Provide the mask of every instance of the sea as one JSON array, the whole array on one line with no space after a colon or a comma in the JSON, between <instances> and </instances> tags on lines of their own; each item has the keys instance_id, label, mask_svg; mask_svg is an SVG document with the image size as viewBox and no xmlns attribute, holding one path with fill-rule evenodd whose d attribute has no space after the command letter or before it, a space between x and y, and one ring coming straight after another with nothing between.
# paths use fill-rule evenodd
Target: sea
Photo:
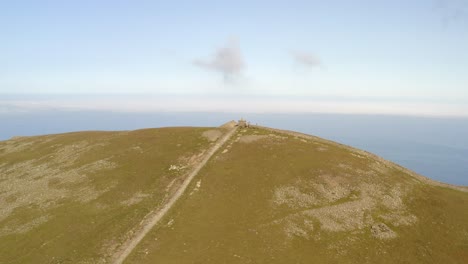
<instances>
[{"instance_id":1,"label":"sea","mask_svg":"<svg viewBox=\"0 0 468 264\"><path fill-rule=\"evenodd\" d=\"M33 112L0 112L0 140L6 140L14 136L28 136L88 130L131 130L145 128L176 126L218 126L228 121L243 118L255 124L277 128L297 131L318 136L368 151L408 168L418 173L438 181L452 184L468 186L468 118L411 117L407 116L375 115L321 114L262 114L230 113L183 113L177 112L141 113L128 113L105 111L83 111L48 110Z\"/></svg>"}]
</instances>

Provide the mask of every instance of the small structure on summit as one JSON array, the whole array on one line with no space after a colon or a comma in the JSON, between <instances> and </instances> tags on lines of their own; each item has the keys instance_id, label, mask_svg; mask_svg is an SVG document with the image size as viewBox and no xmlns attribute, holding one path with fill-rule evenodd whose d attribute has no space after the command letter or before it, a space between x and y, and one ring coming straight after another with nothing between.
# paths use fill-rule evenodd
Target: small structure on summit
<instances>
[{"instance_id":1,"label":"small structure on summit","mask_svg":"<svg viewBox=\"0 0 468 264\"><path fill-rule=\"evenodd\" d=\"M250 122L247 121L241 118L238 122L237 125L238 127L242 128L246 128L250 127Z\"/></svg>"}]
</instances>

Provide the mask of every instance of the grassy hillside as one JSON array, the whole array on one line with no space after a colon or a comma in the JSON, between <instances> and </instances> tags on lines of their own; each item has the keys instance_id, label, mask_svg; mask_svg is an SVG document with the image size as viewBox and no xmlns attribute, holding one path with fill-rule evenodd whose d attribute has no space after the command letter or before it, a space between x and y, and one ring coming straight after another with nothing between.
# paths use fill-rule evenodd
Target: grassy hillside
<instances>
[{"instance_id":1,"label":"grassy hillside","mask_svg":"<svg viewBox=\"0 0 468 264\"><path fill-rule=\"evenodd\" d=\"M417 176L408 171L367 153L312 137L306 138L260 129L240 130L229 144L214 157L193 181L191 189L176 205L166 217L144 240L127 260L127 263L468 263L468 193L439 186Z\"/></svg>"},{"instance_id":2,"label":"grassy hillside","mask_svg":"<svg viewBox=\"0 0 468 264\"><path fill-rule=\"evenodd\" d=\"M206 134L207 128L166 128L162 129L149 129L127 132L83 132L34 137L26 137L0 142L0 263L101 263L117 250L120 244L130 236L143 220L162 204L177 188L186 173L200 158L202 153L207 149L216 133Z\"/></svg>"},{"instance_id":3,"label":"grassy hillside","mask_svg":"<svg viewBox=\"0 0 468 264\"><path fill-rule=\"evenodd\" d=\"M434 182L369 153L311 136L257 127L237 130L234 135L208 162L195 177L184 194L127 258L125 263L468 263L468 188L450 186ZM164 128L122 132L83 132L34 137L26 137L0 142L0 263L107 263L126 245L175 193L189 173L206 155L226 130L222 128Z\"/></svg>"}]
</instances>

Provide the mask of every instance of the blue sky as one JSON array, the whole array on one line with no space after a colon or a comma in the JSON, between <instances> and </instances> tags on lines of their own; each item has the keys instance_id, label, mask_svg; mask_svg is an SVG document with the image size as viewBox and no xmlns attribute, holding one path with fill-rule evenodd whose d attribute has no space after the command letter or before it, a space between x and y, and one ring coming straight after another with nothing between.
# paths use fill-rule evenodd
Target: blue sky
<instances>
[{"instance_id":1,"label":"blue sky","mask_svg":"<svg viewBox=\"0 0 468 264\"><path fill-rule=\"evenodd\" d=\"M315 112L357 112L406 114L415 114L468 116L468 0L362 1L97 1L0 1L0 101L7 94L130 94L177 95L182 99L203 96L213 96L217 98L249 97L274 104L279 102L284 103L284 111L291 110L299 97L333 103L308 110ZM392 103L382 108L381 101ZM296 111L307 111L305 106ZM99 108L97 100L93 108Z\"/></svg>"}]
</instances>

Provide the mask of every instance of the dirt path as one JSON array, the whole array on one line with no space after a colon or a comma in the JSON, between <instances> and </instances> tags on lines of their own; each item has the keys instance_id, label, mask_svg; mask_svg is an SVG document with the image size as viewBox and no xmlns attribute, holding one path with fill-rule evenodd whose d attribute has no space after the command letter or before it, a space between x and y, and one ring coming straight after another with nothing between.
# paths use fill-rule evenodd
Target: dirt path
<instances>
[{"instance_id":1,"label":"dirt path","mask_svg":"<svg viewBox=\"0 0 468 264\"><path fill-rule=\"evenodd\" d=\"M121 248L112 258L111 263L120 264L124 262L127 257L145 236L163 217L170 209L185 191L192 180L204 166L218 149L223 146L226 141L229 140L236 130L236 128L234 128L229 131L220 139L215 144L209 151L201 162L197 164L184 181L180 187L177 191L169 200L139 231L135 233L132 239L128 240Z\"/></svg>"}]
</instances>

